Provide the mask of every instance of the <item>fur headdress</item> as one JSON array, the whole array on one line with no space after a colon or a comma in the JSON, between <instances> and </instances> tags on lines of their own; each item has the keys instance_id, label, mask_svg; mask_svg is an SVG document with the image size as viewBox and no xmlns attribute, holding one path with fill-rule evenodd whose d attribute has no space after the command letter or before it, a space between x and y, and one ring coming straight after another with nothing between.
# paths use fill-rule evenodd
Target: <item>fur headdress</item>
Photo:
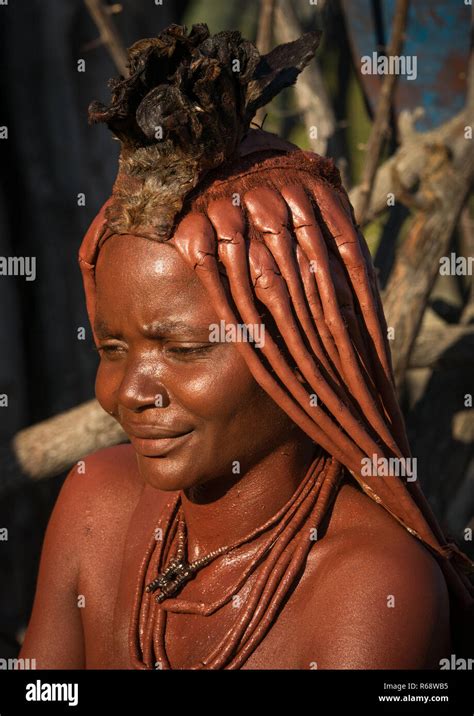
<instances>
[{"instance_id":1,"label":"fur headdress","mask_svg":"<svg viewBox=\"0 0 474 716\"><path fill-rule=\"evenodd\" d=\"M111 80L112 102L108 108L95 100L89 107L89 121L106 123L121 143L118 175L113 190L113 201L107 211L108 228L115 233L140 233L145 226L147 237L161 241L168 239L185 197L209 171L232 159L245 135L256 112L284 88L294 83L298 75L313 57L319 43L320 32L308 32L296 41L281 45L262 57L252 43L242 38L239 31L224 31L211 36L206 24L193 25L188 35L186 26L172 24L155 38L140 40L129 49L129 77Z\"/></svg>"}]
</instances>

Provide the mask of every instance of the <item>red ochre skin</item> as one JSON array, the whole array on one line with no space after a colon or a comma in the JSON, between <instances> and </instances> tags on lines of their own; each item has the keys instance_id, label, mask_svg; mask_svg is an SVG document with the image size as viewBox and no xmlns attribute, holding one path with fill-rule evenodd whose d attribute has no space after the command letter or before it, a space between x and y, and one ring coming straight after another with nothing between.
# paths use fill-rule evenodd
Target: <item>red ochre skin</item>
<instances>
[{"instance_id":1,"label":"red ochre skin","mask_svg":"<svg viewBox=\"0 0 474 716\"><path fill-rule=\"evenodd\" d=\"M38 668L131 668L128 644L128 629L139 567L161 510L173 491L182 490L190 561L243 536L275 514L290 497L305 474L315 450L314 444L256 383L233 343L209 345L208 324L219 321L200 282L173 246L137 237L117 236L107 241L98 256L96 325L102 356L96 384L97 400L131 433L150 436L156 427L190 435L164 445L145 441L140 444L119 446L98 451L69 473L54 509L46 534L32 615L20 656L36 659ZM442 571L427 549L348 477L341 487L311 549L303 573L262 642L241 668L248 669L439 668L439 659L450 655L448 594ZM231 603L211 616L168 613L166 648L172 669L188 668L212 651L235 620ZM233 560L215 560L184 586L178 597L199 601L204 584L216 599L232 583L260 544L260 537ZM190 324L190 331L163 326L160 333L157 324L177 320ZM205 350L177 353L176 348L201 348ZM232 473L234 461L240 461L240 475Z\"/></svg>"}]
</instances>

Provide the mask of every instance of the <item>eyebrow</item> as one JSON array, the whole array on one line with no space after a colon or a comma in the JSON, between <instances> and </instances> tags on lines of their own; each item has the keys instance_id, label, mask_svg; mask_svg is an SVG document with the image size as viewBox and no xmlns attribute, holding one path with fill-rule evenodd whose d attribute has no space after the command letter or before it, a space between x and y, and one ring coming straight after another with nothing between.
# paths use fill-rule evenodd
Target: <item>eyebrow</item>
<instances>
[{"instance_id":1,"label":"eyebrow","mask_svg":"<svg viewBox=\"0 0 474 716\"><path fill-rule=\"evenodd\" d=\"M209 334L210 329L209 324L191 324L181 320L175 320L171 321L154 321L144 327L144 333L148 336L154 338L159 338L171 335L182 334L195 335L205 333ZM105 321L101 319L97 319L94 324L94 330L97 335L103 338L108 337L112 337L113 333ZM114 337L118 337L122 338L121 334L114 334Z\"/></svg>"},{"instance_id":2,"label":"eyebrow","mask_svg":"<svg viewBox=\"0 0 474 716\"><path fill-rule=\"evenodd\" d=\"M111 336L112 332L104 321L100 319L96 319L94 323L94 333L99 336L103 338Z\"/></svg>"},{"instance_id":3,"label":"eyebrow","mask_svg":"<svg viewBox=\"0 0 474 716\"><path fill-rule=\"evenodd\" d=\"M181 320L173 320L171 321L155 321L144 327L144 332L151 337L164 337L170 335L174 335L179 333L183 333L193 335L204 332L209 333L210 329L208 324L191 324Z\"/></svg>"}]
</instances>

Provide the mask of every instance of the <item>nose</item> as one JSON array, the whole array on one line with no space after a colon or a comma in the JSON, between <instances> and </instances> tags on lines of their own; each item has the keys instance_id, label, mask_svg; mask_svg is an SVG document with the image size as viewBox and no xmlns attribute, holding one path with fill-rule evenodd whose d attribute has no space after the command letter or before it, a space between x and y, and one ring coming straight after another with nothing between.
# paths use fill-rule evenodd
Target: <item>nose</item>
<instances>
[{"instance_id":1,"label":"nose","mask_svg":"<svg viewBox=\"0 0 474 716\"><path fill-rule=\"evenodd\" d=\"M131 411L140 412L148 408L162 408L167 407L170 403L170 396L162 380L159 375L159 367L153 362L147 362L146 364L136 365L130 365L122 380L117 396L119 408L120 406Z\"/></svg>"}]
</instances>

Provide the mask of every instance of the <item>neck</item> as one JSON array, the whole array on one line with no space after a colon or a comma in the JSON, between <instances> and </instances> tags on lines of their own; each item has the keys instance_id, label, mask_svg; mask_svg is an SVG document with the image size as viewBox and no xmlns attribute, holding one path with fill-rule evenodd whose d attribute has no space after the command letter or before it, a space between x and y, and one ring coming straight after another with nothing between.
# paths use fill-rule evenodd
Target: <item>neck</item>
<instances>
[{"instance_id":1,"label":"neck","mask_svg":"<svg viewBox=\"0 0 474 716\"><path fill-rule=\"evenodd\" d=\"M187 529L188 557L190 561L198 558L217 548L228 545L242 538L267 521L281 509L294 493L306 474L309 467L317 452L318 448L309 440L297 440L280 446L249 469L243 475L218 478L181 493L182 507Z\"/></svg>"}]
</instances>

